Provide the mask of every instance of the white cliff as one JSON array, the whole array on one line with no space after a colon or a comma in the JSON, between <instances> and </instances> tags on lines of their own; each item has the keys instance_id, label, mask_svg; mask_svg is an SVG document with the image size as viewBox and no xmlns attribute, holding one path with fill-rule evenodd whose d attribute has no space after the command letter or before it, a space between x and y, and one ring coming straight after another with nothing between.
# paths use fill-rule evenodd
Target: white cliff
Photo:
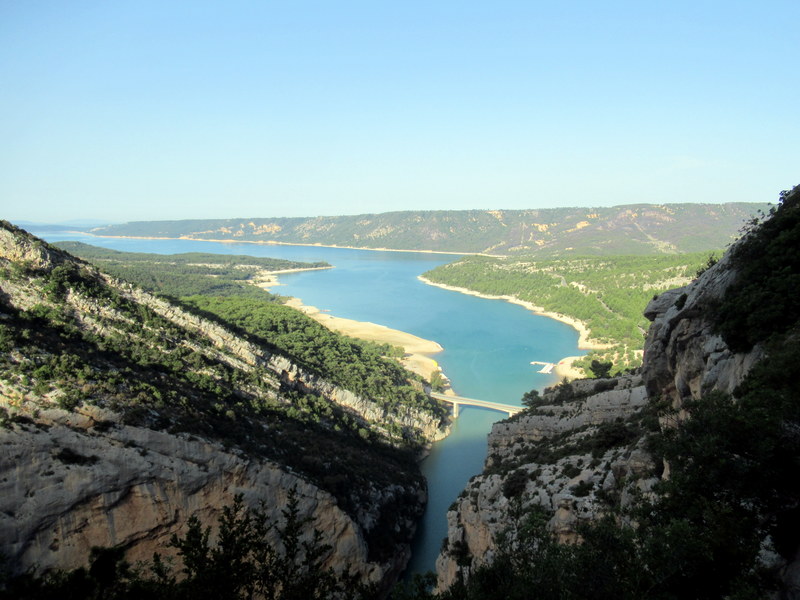
<instances>
[{"instance_id":1,"label":"white cliff","mask_svg":"<svg viewBox=\"0 0 800 600\"><path fill-rule=\"evenodd\" d=\"M664 469L647 454L641 433L659 427L653 408L659 402L681 413L683 403L714 390L730 393L739 385L752 366L765 355L759 344L746 353L734 353L714 330L708 307L719 301L736 276L727 255L689 285L660 294L648 306L644 314L652 323L647 334L643 365L638 373L609 380L583 380L549 389L544 395L540 406L494 425L488 439L489 451L484 472L472 480L448 513L448 540L437 561L438 585L441 590L452 584L460 572L467 577L470 569L493 560L499 534L508 528L520 510L538 504L551 515L548 526L560 542L577 542L579 522L595 520L607 510L610 500L624 508L636 494L647 493ZM600 432L607 437L608 448L589 441Z\"/></svg>"}]
</instances>

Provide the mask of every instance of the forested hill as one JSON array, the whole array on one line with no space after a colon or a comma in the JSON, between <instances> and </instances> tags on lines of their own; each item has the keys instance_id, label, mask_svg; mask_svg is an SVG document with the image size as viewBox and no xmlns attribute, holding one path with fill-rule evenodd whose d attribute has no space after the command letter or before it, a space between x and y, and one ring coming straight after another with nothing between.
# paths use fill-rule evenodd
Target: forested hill
<instances>
[{"instance_id":1,"label":"forested hill","mask_svg":"<svg viewBox=\"0 0 800 600\"><path fill-rule=\"evenodd\" d=\"M176 298L193 295L228 296L236 295L270 300L274 297L259 285L268 282L271 274L294 270L332 268L327 262L309 263L272 258L195 252L175 254L162 254L123 252L72 241L65 241L54 244L59 248L94 264L113 276L138 284L149 291L171 296Z\"/></svg>"},{"instance_id":2,"label":"forested hill","mask_svg":"<svg viewBox=\"0 0 800 600\"><path fill-rule=\"evenodd\" d=\"M465 256L449 264L439 266L425 273L423 277L434 283L453 286L496 296L511 296L582 322L590 332L592 340L605 346L597 349L575 365L586 368L595 360L613 363L613 372L640 366L648 322L643 315L644 309L653 296L679 285L686 285L702 270L716 261L714 253L697 252L677 255L574 257L542 260L533 256L520 255L508 257Z\"/></svg>"},{"instance_id":3,"label":"forested hill","mask_svg":"<svg viewBox=\"0 0 800 600\"><path fill-rule=\"evenodd\" d=\"M742 224L768 205L760 203L726 203L722 204L642 204L595 208L560 208L532 210L411 211L345 216L302 218L272 218L160 221L145 221L95 228L91 232L97 235L205 239L289 243L470 253L500 254L535 251L552 256L669 253L702 251L724 247L735 238Z\"/></svg>"}]
</instances>

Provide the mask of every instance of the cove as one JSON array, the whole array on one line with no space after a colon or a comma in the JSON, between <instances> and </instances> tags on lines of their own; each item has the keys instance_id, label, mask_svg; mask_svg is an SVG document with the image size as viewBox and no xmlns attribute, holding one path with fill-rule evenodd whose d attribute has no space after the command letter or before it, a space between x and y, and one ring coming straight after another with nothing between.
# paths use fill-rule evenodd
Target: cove
<instances>
[{"instance_id":1,"label":"cove","mask_svg":"<svg viewBox=\"0 0 800 600\"><path fill-rule=\"evenodd\" d=\"M456 256L409 252L389 252L322 247L224 243L187 240L165 240L100 238L72 233L33 231L48 242L73 240L122 251L159 253L200 252L265 256L303 261L326 261L336 268L280 275L281 286L271 289L274 293L301 298L305 305L313 305L336 316L377 323L438 342L445 350L435 356L458 395L517 406L525 392L557 383L555 374L540 374L530 361L557 362L563 357L584 354L577 347L578 333L566 324L534 314L519 305L467 295L424 284L416 278L433 267L455 260ZM433 571L442 540L447 534L446 512L471 477L481 472L487 451L486 437L493 423L506 417L502 412L472 407L463 407L449 437L434 446L420 466L428 482L429 503L415 539L408 573Z\"/></svg>"}]
</instances>

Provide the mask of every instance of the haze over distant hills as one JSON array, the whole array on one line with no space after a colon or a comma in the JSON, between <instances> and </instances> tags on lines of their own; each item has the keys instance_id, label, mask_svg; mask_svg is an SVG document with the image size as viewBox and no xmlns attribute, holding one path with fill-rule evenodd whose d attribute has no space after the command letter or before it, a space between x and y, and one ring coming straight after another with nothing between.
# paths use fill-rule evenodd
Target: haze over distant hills
<instances>
[{"instance_id":1,"label":"haze over distant hills","mask_svg":"<svg viewBox=\"0 0 800 600\"><path fill-rule=\"evenodd\" d=\"M768 206L762 203L726 203L722 204L642 204L592 208L562 208L531 210L412 211L357 215L304 218L271 218L159 221L142 221L96 228L91 232L98 235L204 239L286 243L471 253L541 253L551 255L606 254L640 254L690 252L722 248L733 240L745 221Z\"/></svg>"}]
</instances>

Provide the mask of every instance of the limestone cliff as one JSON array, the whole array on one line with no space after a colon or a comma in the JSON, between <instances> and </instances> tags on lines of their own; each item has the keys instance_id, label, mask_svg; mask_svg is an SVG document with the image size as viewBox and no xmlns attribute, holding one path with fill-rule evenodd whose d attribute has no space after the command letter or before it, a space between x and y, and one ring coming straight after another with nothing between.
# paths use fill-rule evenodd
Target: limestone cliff
<instances>
[{"instance_id":1,"label":"limestone cliff","mask_svg":"<svg viewBox=\"0 0 800 600\"><path fill-rule=\"evenodd\" d=\"M607 496L626 496L648 488L654 465L639 445L623 446L636 435L633 427L619 426L618 421L642 413L647 400L641 376L633 375L608 380L580 381L548 390L537 407L494 425L489 436L489 453L483 474L472 479L448 513L448 539L436 563L440 589L452 584L461 568L471 568L492 560L498 536L512 523L521 510L532 505L542 506L552 515L549 526L561 542L575 541L578 521L594 519L603 510ZM599 432L607 437L599 444L594 436Z\"/></svg>"},{"instance_id":2,"label":"limestone cliff","mask_svg":"<svg viewBox=\"0 0 800 600\"><path fill-rule=\"evenodd\" d=\"M194 514L206 525L214 525L221 510L240 492L251 507L262 503L279 519L290 489L297 489L302 517L312 517L331 548L327 564L385 588L405 566L413 533L425 502L425 484L413 459L419 447L404 440L433 440L442 435L440 415L421 406L395 405L392 409L340 387L275 352L168 301L113 278L4 222L0 228L0 344L3 350L0 389L0 547L14 570L72 568L85 563L90 546L122 545L131 560L149 558L154 551L167 552L166 541Z\"/></svg>"},{"instance_id":3,"label":"limestone cliff","mask_svg":"<svg viewBox=\"0 0 800 600\"><path fill-rule=\"evenodd\" d=\"M733 352L714 328L714 312L708 308L719 303L736 277L736 270L732 267L731 253L726 253L719 262L707 270L689 285L663 293L650 302L644 314L652 322L645 341L645 360L642 371L649 397L655 401L666 401L675 409L680 409L685 400L698 398L709 391L718 390L729 393L736 388L753 365L765 355L760 343L747 352Z\"/></svg>"},{"instance_id":4,"label":"limestone cliff","mask_svg":"<svg viewBox=\"0 0 800 600\"><path fill-rule=\"evenodd\" d=\"M154 552L170 555L169 540L173 534L183 534L187 519L194 514L207 524L216 523L223 507L231 503L235 494L241 493L249 506L266 505L276 518L285 507L288 490L295 489L300 500L300 516L313 518L317 527L325 533L326 543L333 546L326 563L338 571L354 571L366 581L380 583L397 569L399 565L370 560L369 551L359 524L339 506L335 498L303 478L270 461L257 459L206 440L115 423L115 415L89 406L74 414L56 408L42 411L29 421L20 420L4 432L0 487L0 536L5 554L21 566L73 569L85 564L91 546L126 546L129 561L149 560Z\"/></svg>"},{"instance_id":5,"label":"limestone cliff","mask_svg":"<svg viewBox=\"0 0 800 600\"><path fill-rule=\"evenodd\" d=\"M597 520L612 505L626 507L636 495L646 494L662 474L663 465L654 461L645 449L644 435L659 428L659 407L668 406L681 418L684 403L716 389L730 394L765 352L760 344L745 352L734 352L714 329L713 314L708 308L719 302L737 275L728 254L689 285L658 295L647 307L645 314L652 323L647 335L643 365L637 374L606 380L582 380L548 389L535 407L494 426L488 438L489 452L484 472L473 479L448 512L448 537L437 562L439 588L444 590L454 582L459 574L493 559L499 534L513 525L516 516L534 504L543 507L551 516L548 526L560 542L575 542L578 538L577 527L580 522Z\"/></svg>"}]
</instances>

